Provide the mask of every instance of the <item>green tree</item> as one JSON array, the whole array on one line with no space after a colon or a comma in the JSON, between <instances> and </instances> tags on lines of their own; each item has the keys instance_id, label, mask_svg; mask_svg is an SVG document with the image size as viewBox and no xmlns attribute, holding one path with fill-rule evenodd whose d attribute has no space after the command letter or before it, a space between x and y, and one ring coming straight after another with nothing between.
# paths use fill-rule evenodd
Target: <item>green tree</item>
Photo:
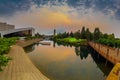
<instances>
[{"instance_id":1,"label":"green tree","mask_svg":"<svg viewBox=\"0 0 120 80\"><path fill-rule=\"evenodd\" d=\"M94 40L98 40L100 38L101 34L100 30L98 29L100 28L95 28L93 35L94 35Z\"/></svg>"},{"instance_id":2,"label":"green tree","mask_svg":"<svg viewBox=\"0 0 120 80\"><path fill-rule=\"evenodd\" d=\"M68 36L66 32L65 31L62 35L63 38L69 37Z\"/></svg>"},{"instance_id":3,"label":"green tree","mask_svg":"<svg viewBox=\"0 0 120 80\"><path fill-rule=\"evenodd\" d=\"M74 37L78 39L80 38L80 30L78 30L78 31L74 33Z\"/></svg>"},{"instance_id":4,"label":"green tree","mask_svg":"<svg viewBox=\"0 0 120 80\"><path fill-rule=\"evenodd\" d=\"M107 39L108 38L108 34L106 32L105 34L101 34L101 38L106 38Z\"/></svg>"},{"instance_id":5,"label":"green tree","mask_svg":"<svg viewBox=\"0 0 120 80\"><path fill-rule=\"evenodd\" d=\"M108 39L115 39L114 33L108 35Z\"/></svg>"},{"instance_id":6,"label":"green tree","mask_svg":"<svg viewBox=\"0 0 120 80\"><path fill-rule=\"evenodd\" d=\"M86 30L85 32L85 27L83 25L81 32L81 39L86 39L86 34L85 36Z\"/></svg>"},{"instance_id":7,"label":"green tree","mask_svg":"<svg viewBox=\"0 0 120 80\"><path fill-rule=\"evenodd\" d=\"M88 41L91 40L91 31L90 33L89 28L87 28L85 33L86 37L86 38Z\"/></svg>"},{"instance_id":8,"label":"green tree","mask_svg":"<svg viewBox=\"0 0 120 80\"><path fill-rule=\"evenodd\" d=\"M71 30L70 37L74 37L74 35L72 31Z\"/></svg>"}]
</instances>

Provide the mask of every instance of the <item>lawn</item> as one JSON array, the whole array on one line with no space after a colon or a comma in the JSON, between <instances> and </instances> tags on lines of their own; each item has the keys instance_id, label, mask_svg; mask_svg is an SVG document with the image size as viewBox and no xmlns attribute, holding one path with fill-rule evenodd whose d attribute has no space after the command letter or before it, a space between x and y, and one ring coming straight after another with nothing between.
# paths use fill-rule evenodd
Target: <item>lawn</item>
<instances>
[{"instance_id":1,"label":"lawn","mask_svg":"<svg viewBox=\"0 0 120 80\"><path fill-rule=\"evenodd\" d=\"M58 43L65 44L78 45L86 45L87 41L86 39L77 39L73 37L67 37L69 38L57 39L57 41Z\"/></svg>"}]
</instances>

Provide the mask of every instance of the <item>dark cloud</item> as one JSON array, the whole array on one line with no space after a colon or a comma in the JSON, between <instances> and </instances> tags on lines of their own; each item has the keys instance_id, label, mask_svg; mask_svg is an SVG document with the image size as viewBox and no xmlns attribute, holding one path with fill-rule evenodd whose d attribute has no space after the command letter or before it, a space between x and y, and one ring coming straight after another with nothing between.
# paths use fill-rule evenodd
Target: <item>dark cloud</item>
<instances>
[{"instance_id":1,"label":"dark cloud","mask_svg":"<svg viewBox=\"0 0 120 80\"><path fill-rule=\"evenodd\" d=\"M50 6L55 5L63 5L63 3L65 3L69 5L71 7L77 8L84 7L84 9L88 9L91 8L95 11L99 11L106 15L111 15L111 10L114 14L112 16L116 17L115 18L120 20L120 1L118 0L0 0L0 16L7 16L7 15L9 16L13 14L17 11L29 10L32 3L36 4L39 8L40 6L44 5L47 5L49 3L52 5Z\"/></svg>"},{"instance_id":2,"label":"dark cloud","mask_svg":"<svg viewBox=\"0 0 120 80\"><path fill-rule=\"evenodd\" d=\"M16 12L16 11L27 10L29 9L31 5L31 1L29 0L0 0L0 16L10 16Z\"/></svg>"},{"instance_id":3,"label":"dark cloud","mask_svg":"<svg viewBox=\"0 0 120 80\"><path fill-rule=\"evenodd\" d=\"M120 0L67 0L67 4L70 6L77 8L80 7L84 7L84 9L88 9L91 8L96 12L101 12L106 15L111 15L112 14L111 18L112 17L116 17L115 18L120 20Z\"/></svg>"},{"instance_id":4,"label":"dark cloud","mask_svg":"<svg viewBox=\"0 0 120 80\"><path fill-rule=\"evenodd\" d=\"M120 20L120 7L118 3L118 1L114 0L103 0L99 1L96 1L95 4L95 8L93 8L97 11L100 11L104 13L102 14L111 15L111 10L113 13L112 17L116 17L115 18Z\"/></svg>"}]
</instances>

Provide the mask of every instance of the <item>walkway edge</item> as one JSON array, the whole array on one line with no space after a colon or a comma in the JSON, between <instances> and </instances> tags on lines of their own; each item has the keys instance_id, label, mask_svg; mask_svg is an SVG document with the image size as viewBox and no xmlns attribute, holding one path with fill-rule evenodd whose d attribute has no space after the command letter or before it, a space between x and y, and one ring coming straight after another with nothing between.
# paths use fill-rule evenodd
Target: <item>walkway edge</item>
<instances>
[{"instance_id":1,"label":"walkway edge","mask_svg":"<svg viewBox=\"0 0 120 80\"><path fill-rule=\"evenodd\" d=\"M108 76L106 80L120 80L120 63L117 63L113 68L112 70Z\"/></svg>"},{"instance_id":2,"label":"walkway edge","mask_svg":"<svg viewBox=\"0 0 120 80\"><path fill-rule=\"evenodd\" d=\"M8 66L6 66L3 72L0 72L0 80L51 80L49 79L44 75L40 72L40 69L39 71L37 67L36 69L36 67L32 62L28 56L27 53L26 54L22 46L16 45L12 45L10 50L8 54L8 56L12 58L12 59L8 64ZM35 40L33 41L28 41L30 46L30 44L32 44L34 44L32 43L39 40ZM26 42L27 46L28 46L28 45Z\"/></svg>"}]
</instances>

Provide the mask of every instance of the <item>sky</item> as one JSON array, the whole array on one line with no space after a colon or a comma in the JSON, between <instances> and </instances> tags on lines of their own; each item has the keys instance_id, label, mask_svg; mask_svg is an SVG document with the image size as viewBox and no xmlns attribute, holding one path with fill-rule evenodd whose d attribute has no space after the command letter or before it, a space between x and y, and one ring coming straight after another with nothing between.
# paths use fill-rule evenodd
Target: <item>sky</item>
<instances>
[{"instance_id":1,"label":"sky","mask_svg":"<svg viewBox=\"0 0 120 80\"><path fill-rule=\"evenodd\" d=\"M38 32L42 34L53 34L53 30L56 29L58 34L60 32L70 31L74 31L81 30L82 27L84 26L88 28L92 31L93 31L95 27L99 27L102 33L114 33L116 37L119 37L120 39L120 32L119 34L120 26L120 0L0 0L0 22L7 22L7 23L15 25L16 28L33 27L37 30L35 31Z\"/></svg>"}]
</instances>

